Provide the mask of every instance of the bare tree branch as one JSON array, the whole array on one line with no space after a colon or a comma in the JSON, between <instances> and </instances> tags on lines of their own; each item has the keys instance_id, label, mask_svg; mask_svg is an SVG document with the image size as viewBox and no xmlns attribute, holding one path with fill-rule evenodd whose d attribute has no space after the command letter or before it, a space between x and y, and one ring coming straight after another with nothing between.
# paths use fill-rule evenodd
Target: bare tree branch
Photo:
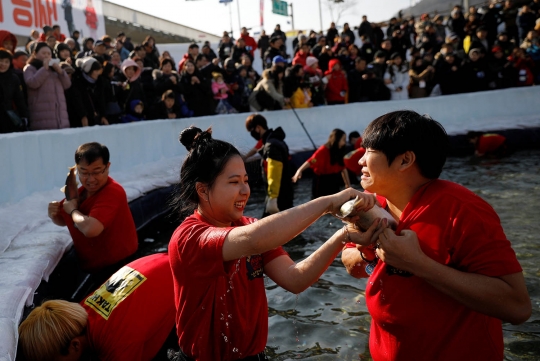
<instances>
[{"instance_id":1,"label":"bare tree branch","mask_svg":"<svg viewBox=\"0 0 540 361\"><path fill-rule=\"evenodd\" d=\"M326 6L330 12L331 18L334 23L338 24L340 19L345 12L348 12L355 15L356 11L352 10L357 4L357 0L326 0Z\"/></svg>"}]
</instances>

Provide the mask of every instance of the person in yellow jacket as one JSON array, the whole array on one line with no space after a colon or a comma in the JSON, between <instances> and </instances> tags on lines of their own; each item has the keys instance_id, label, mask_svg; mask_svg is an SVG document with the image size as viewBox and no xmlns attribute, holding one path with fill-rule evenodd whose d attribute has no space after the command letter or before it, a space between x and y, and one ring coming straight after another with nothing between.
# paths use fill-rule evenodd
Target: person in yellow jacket
<instances>
[{"instance_id":1,"label":"person in yellow jacket","mask_svg":"<svg viewBox=\"0 0 540 361\"><path fill-rule=\"evenodd\" d=\"M265 118L262 115L254 113L247 117L246 122L246 129L256 141L262 140L263 145L259 152L263 160L264 167L267 181L267 193L265 209L262 217L293 207L293 203L294 193L292 181L292 172L289 157L289 149L287 145L284 141L286 135L281 126L275 129L269 129Z\"/></svg>"}]
</instances>

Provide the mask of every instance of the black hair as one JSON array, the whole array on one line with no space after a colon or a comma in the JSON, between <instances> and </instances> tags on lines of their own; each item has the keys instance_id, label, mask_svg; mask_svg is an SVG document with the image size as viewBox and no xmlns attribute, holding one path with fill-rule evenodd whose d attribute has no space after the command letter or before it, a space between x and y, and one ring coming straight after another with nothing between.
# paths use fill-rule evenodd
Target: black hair
<instances>
[{"instance_id":1,"label":"black hair","mask_svg":"<svg viewBox=\"0 0 540 361\"><path fill-rule=\"evenodd\" d=\"M78 164L83 160L90 164L97 160L97 159L101 158L105 165L109 163L110 155L108 148L104 145L96 142L81 144L77 149L75 153L75 163Z\"/></svg>"},{"instance_id":2,"label":"black hair","mask_svg":"<svg viewBox=\"0 0 540 361\"><path fill-rule=\"evenodd\" d=\"M349 142L350 142L352 138L356 138L360 137L360 133L357 131L353 131L351 132L350 132L348 136L349 140Z\"/></svg>"},{"instance_id":3,"label":"black hair","mask_svg":"<svg viewBox=\"0 0 540 361\"><path fill-rule=\"evenodd\" d=\"M168 89L170 90L166 90L162 95L161 99L164 100L168 98L171 99L176 100L176 96L172 89Z\"/></svg>"},{"instance_id":4,"label":"black hair","mask_svg":"<svg viewBox=\"0 0 540 361\"><path fill-rule=\"evenodd\" d=\"M164 65L169 64L170 64L172 69L173 69L174 71L175 67L174 61L168 58L165 58L161 60L160 67L158 68L162 69Z\"/></svg>"},{"instance_id":5,"label":"black hair","mask_svg":"<svg viewBox=\"0 0 540 361\"><path fill-rule=\"evenodd\" d=\"M195 43L193 43L189 45L188 49L197 48L199 48L199 45Z\"/></svg>"},{"instance_id":6,"label":"black hair","mask_svg":"<svg viewBox=\"0 0 540 361\"><path fill-rule=\"evenodd\" d=\"M408 151L415 152L416 162L422 175L427 178L434 179L439 177L445 163L449 148L449 140L446 132L442 125L427 115L421 115L413 111L403 110L385 114L372 121L365 130L363 136L363 147L380 151L387 157L389 166L397 156Z\"/></svg>"},{"instance_id":7,"label":"black hair","mask_svg":"<svg viewBox=\"0 0 540 361\"><path fill-rule=\"evenodd\" d=\"M249 131L253 130L257 125L261 126L264 130L268 130L268 126L265 117L260 114L256 113L255 113L248 116L245 123L246 129Z\"/></svg>"},{"instance_id":8,"label":"black hair","mask_svg":"<svg viewBox=\"0 0 540 361\"><path fill-rule=\"evenodd\" d=\"M282 80L279 79L279 74L281 73L285 73L285 71L284 67L278 66L273 66L271 69L270 76L273 82L275 87L278 88Z\"/></svg>"},{"instance_id":9,"label":"black hair","mask_svg":"<svg viewBox=\"0 0 540 361\"><path fill-rule=\"evenodd\" d=\"M0 59L9 59L10 62L10 64L13 58L13 57L10 51L7 50L3 48L0 48Z\"/></svg>"},{"instance_id":10,"label":"black hair","mask_svg":"<svg viewBox=\"0 0 540 361\"><path fill-rule=\"evenodd\" d=\"M343 158L345 154L345 147L339 148L339 143L342 137L347 134L342 130L337 128L333 129L329 136L327 143L325 144L328 149L329 147L330 153L330 162L333 166L333 164L338 164L343 166L344 164Z\"/></svg>"},{"instance_id":11,"label":"black hair","mask_svg":"<svg viewBox=\"0 0 540 361\"><path fill-rule=\"evenodd\" d=\"M226 165L231 158L235 156L241 156L238 150L231 144L224 141L213 139L211 135L211 128L204 131L192 125L182 131L179 137L179 141L187 148L188 154L181 168L180 175L180 181L171 202L172 209L177 211L181 217L186 216L192 212L197 206L199 202L199 198L196 189L196 183L200 182L205 184L211 189L217 178L223 171Z\"/></svg>"}]
</instances>

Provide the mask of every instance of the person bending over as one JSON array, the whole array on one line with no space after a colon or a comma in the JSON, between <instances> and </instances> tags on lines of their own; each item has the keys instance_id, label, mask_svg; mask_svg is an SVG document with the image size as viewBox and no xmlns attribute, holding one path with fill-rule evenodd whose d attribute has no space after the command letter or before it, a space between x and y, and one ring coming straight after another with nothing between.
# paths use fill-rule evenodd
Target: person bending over
<instances>
[{"instance_id":1,"label":"person bending over","mask_svg":"<svg viewBox=\"0 0 540 361\"><path fill-rule=\"evenodd\" d=\"M520 265L503 230L499 219L492 207L478 196L456 183L438 179L446 160L449 142L445 131L441 124L430 118L411 111L396 111L379 117L370 123L363 134L363 142L366 152L359 162L362 167L361 185L367 191L378 194L381 202L399 223L395 231L387 228L379 235L375 248L351 245L342 252L342 260L349 273L355 277L369 277L366 287L366 303L372 318L370 334L370 351L374 360L503 360L503 339L501 321L518 324L526 321L531 314L531 304Z\"/></svg>"},{"instance_id":2,"label":"person bending over","mask_svg":"<svg viewBox=\"0 0 540 361\"><path fill-rule=\"evenodd\" d=\"M19 327L19 354L25 361L74 360L94 360L107 361L134 360L149 361L154 359L172 332L174 336L175 310L172 276L170 270L168 254L161 253L144 257L130 263L119 270L100 287L79 304L62 300L49 300L34 309ZM160 352L160 359L164 359Z\"/></svg>"},{"instance_id":3,"label":"person bending over","mask_svg":"<svg viewBox=\"0 0 540 361\"><path fill-rule=\"evenodd\" d=\"M334 195L319 198L307 203L258 220L243 215L250 193L247 173L240 152L228 142L212 139L210 130L202 131L194 126L181 132L180 140L189 152L182 166L176 208L190 215L175 231L169 244L169 255L174 282L175 298L177 310L176 321L181 352L177 356L181 360L212 361L221 360L267 360L264 352L268 334L268 313L263 274L290 292L300 293L316 281L332 262L343 246L342 242L349 239L366 245L370 239L365 235L359 238L359 232L350 226L339 230L317 250L304 260L296 264L281 247L324 214L337 212L343 203L359 195L364 201L358 208L370 209L375 203L375 196L349 189ZM374 221L372 231L378 225Z\"/></svg>"}]
</instances>

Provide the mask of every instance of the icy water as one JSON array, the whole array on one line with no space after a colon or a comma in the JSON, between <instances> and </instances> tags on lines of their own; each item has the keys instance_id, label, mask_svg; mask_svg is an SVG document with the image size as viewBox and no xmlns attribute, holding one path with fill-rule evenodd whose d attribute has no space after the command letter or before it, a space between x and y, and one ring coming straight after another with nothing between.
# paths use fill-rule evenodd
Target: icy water
<instances>
[{"instance_id":1,"label":"icy water","mask_svg":"<svg viewBox=\"0 0 540 361\"><path fill-rule=\"evenodd\" d=\"M307 360L371 360L368 345L370 318L364 299L366 280L354 279L347 274L338 256L319 281L297 296L280 288L269 279L265 280L269 309L269 332L267 353L272 360L302 359ZM492 205L498 213L507 236L511 242L524 271L527 285L533 306L533 314L527 322L521 325L503 324L505 347L505 360L540 360L540 223L538 219L538 209L540 205L540 150L522 151L502 160L488 160L474 161L468 158L449 158L441 178L456 182L472 190ZM300 236L287 244L285 248L294 260L302 260L315 250L341 226L341 222L330 216L326 216L317 221ZM168 222L161 222L148 231L150 236L156 239L155 243L147 244L145 252L150 253L165 250L173 228ZM264 198L264 190L259 186L253 188L246 215L260 217ZM302 179L296 189L295 205L310 201L311 179Z\"/></svg>"}]
</instances>

